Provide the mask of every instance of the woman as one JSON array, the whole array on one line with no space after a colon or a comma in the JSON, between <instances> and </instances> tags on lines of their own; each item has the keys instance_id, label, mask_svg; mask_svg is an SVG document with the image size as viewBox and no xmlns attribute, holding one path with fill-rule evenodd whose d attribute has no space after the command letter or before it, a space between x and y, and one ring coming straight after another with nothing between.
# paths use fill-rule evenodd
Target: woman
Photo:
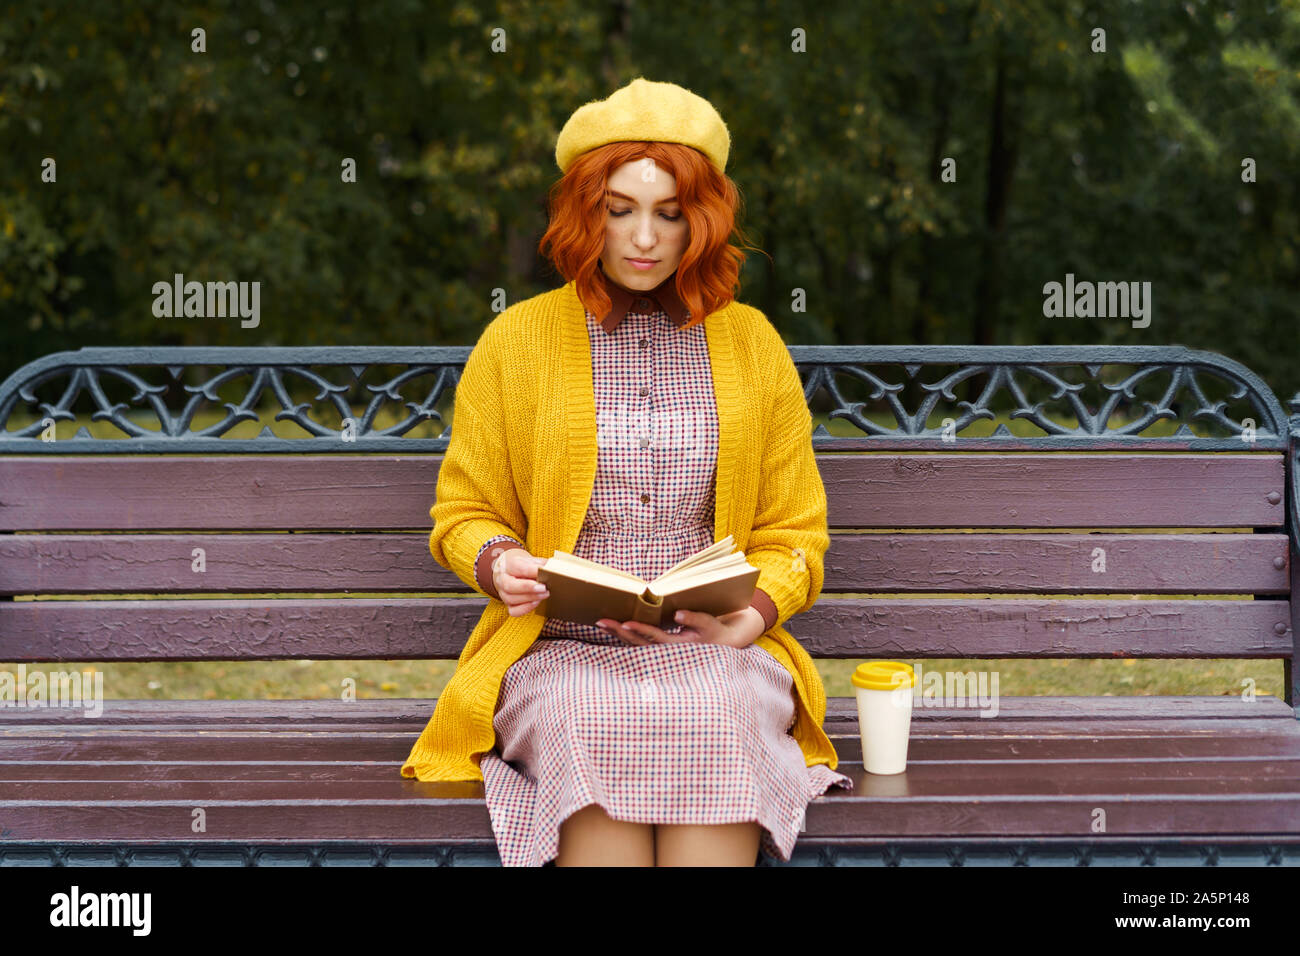
<instances>
[{"instance_id":1,"label":"woman","mask_svg":"<svg viewBox=\"0 0 1300 956\"><path fill-rule=\"evenodd\" d=\"M832 785L852 788L823 729L825 692L809 655L781 625L818 599L828 538L825 494L811 449L811 420L799 377L779 335L762 313L732 299L743 254L728 244L739 196L724 172L730 140L724 122L709 102L677 85L637 79L608 98L577 109L560 133L555 156L563 177L553 189L550 226L540 246L569 280L565 286L513 305L489 324L471 353L457 387L452 436L438 477L430 549L437 561L491 598L402 773L423 780L482 780L502 862L517 865L754 865L760 851L787 861L809 802ZM559 549L650 579L729 533L760 574L750 607L722 616L686 611L669 629L609 620L587 627L534 614L547 593L536 572Z\"/></svg>"}]
</instances>

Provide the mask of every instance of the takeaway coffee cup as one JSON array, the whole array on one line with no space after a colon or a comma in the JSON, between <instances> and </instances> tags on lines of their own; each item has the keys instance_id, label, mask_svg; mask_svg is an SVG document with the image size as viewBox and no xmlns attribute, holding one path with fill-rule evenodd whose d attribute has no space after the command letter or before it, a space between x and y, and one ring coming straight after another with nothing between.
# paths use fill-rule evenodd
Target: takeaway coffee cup
<instances>
[{"instance_id":1,"label":"takeaway coffee cup","mask_svg":"<svg viewBox=\"0 0 1300 956\"><path fill-rule=\"evenodd\" d=\"M915 679L913 668L906 663L895 661L869 661L858 666L851 680L855 686L865 771L877 774L897 774L905 771Z\"/></svg>"}]
</instances>

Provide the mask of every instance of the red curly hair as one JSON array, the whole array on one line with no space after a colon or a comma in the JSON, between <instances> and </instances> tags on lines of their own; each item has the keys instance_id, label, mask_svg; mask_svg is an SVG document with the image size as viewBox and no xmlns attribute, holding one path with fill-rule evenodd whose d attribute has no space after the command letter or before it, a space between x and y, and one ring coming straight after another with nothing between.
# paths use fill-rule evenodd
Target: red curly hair
<instances>
[{"instance_id":1,"label":"red curly hair","mask_svg":"<svg viewBox=\"0 0 1300 956\"><path fill-rule=\"evenodd\" d=\"M539 244L539 250L567 281L576 279L576 290L584 306L595 315L604 315L612 305L599 275L599 259L603 252L609 175L624 164L647 157L675 178L677 199L689 226L689 241L675 274L675 288L692 317L685 327L692 327L734 299L745 254L728 242L733 232L749 245L735 219L742 202L734 182L691 146L655 141L619 141L595 148L578 156L551 189L548 207L550 223Z\"/></svg>"}]
</instances>

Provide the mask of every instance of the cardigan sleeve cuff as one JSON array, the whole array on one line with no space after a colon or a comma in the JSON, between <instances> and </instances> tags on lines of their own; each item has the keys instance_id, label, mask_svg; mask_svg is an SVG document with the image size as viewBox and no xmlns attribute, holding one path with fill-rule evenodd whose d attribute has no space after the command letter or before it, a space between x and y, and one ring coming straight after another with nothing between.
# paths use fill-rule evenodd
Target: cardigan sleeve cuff
<instances>
[{"instance_id":1,"label":"cardigan sleeve cuff","mask_svg":"<svg viewBox=\"0 0 1300 956\"><path fill-rule=\"evenodd\" d=\"M502 552L514 548L525 548L516 540L503 536L496 536L491 538L481 547L475 566L475 576L481 590L494 599L501 599L492 579L491 565Z\"/></svg>"},{"instance_id":2,"label":"cardigan sleeve cuff","mask_svg":"<svg viewBox=\"0 0 1300 956\"><path fill-rule=\"evenodd\" d=\"M778 616L778 611L772 599L766 592L756 587L750 605L760 611L765 621L765 631L770 630L775 626Z\"/></svg>"}]
</instances>

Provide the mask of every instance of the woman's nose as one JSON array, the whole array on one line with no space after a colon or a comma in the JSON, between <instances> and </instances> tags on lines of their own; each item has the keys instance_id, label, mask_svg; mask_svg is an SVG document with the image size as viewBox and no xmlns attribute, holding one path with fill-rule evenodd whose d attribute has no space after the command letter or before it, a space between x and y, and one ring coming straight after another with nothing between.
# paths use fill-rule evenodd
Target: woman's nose
<instances>
[{"instance_id":1,"label":"woman's nose","mask_svg":"<svg viewBox=\"0 0 1300 956\"><path fill-rule=\"evenodd\" d=\"M644 249L652 248L655 243L655 235L650 220L642 220L637 226L634 235L634 239L639 246Z\"/></svg>"}]
</instances>

